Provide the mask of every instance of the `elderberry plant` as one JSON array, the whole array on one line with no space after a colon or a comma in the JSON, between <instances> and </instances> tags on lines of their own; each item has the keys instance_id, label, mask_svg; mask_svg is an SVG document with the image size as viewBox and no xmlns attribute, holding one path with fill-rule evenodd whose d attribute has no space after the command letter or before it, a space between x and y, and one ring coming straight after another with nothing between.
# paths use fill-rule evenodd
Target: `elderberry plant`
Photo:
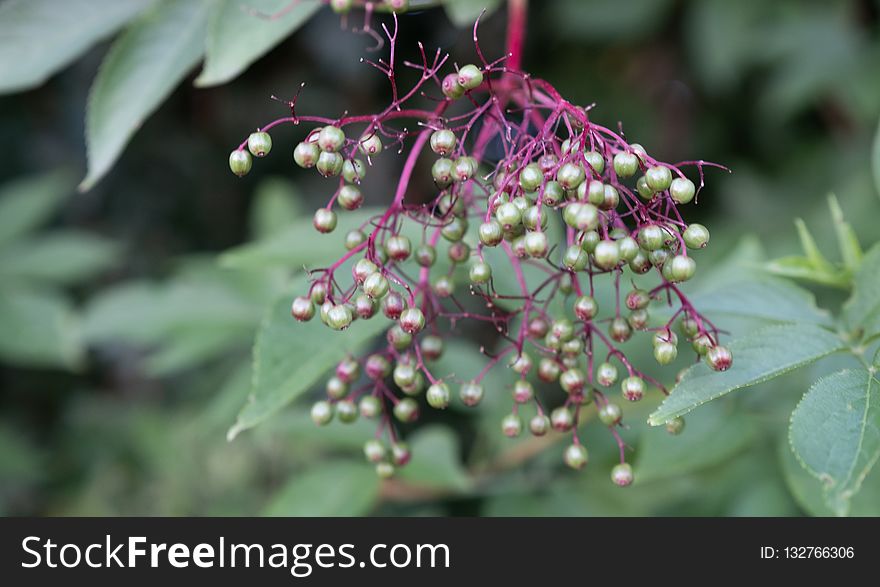
<instances>
[{"instance_id":1,"label":"elderberry plant","mask_svg":"<svg viewBox=\"0 0 880 587\"><path fill-rule=\"evenodd\" d=\"M311 270L311 287L292 301L291 314L299 322L317 319L342 334L354 320L388 320L385 343L365 356L344 358L326 383L326 397L312 405L311 417L319 425L374 417L378 422L376 436L364 444L364 453L381 477L389 477L412 456L397 426L418 420L423 409L443 410L456 399L466 406L477 406L486 394L506 391L484 388L483 379L492 368L510 369L511 409L499 425L504 436L544 435L553 430L572 435L562 460L573 469L582 469L590 458L577 429L592 409L619 446L620 461L611 472L611 480L622 487L632 483L633 475L618 428L624 424L620 401L638 402L652 385L667 394L666 386L634 364L619 345L636 336L651 340L656 361L663 366L677 359L680 337L716 372L730 369L733 355L719 343L719 330L693 306L679 285L695 276L697 264L692 254L709 244L707 227L686 222L679 209L695 200L703 184L705 161L662 162L618 132L590 121L590 109L568 102L551 84L520 70L522 30L510 29L508 55L491 62L483 55L475 24L473 37L478 63L456 66L438 49L432 56L419 44L420 62L399 61L396 13L406 8L403 3L388 3L395 15L392 27L383 25L389 57L369 62L390 81L391 102L381 113L332 117L297 114L295 98L287 102L291 114L260 127L229 155L230 170L241 177L274 148L269 130L284 124L310 126L292 152L295 164L327 178L328 202L314 213L314 230L325 235L337 229L338 215L361 208L373 160L392 151L405 157L391 204L340 239L340 258L328 267ZM491 325L499 342L495 349L481 348L487 360L480 373L438 373L433 365L465 324ZM419 161L428 147L432 153L431 177L435 189L425 203L409 197ZM405 91L398 83L400 66L418 71L418 80ZM536 394L535 382L558 385L562 394ZM680 433L685 422L679 417L666 422L670 434ZM611 288L611 304L599 304L598 288ZM659 321L648 315L652 305L669 306ZM634 285L646 276L655 278L651 288ZM352 2L333 2L334 9L347 12ZM466 268L467 288L459 284L460 268ZM696 171L699 188L684 171Z\"/></svg>"}]
</instances>

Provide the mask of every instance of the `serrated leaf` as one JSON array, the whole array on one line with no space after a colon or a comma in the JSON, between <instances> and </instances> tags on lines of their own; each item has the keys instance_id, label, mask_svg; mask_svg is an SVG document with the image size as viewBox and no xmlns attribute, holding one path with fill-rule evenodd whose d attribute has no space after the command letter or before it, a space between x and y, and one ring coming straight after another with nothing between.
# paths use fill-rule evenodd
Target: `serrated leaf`
<instances>
[{"instance_id":1,"label":"serrated leaf","mask_svg":"<svg viewBox=\"0 0 880 587\"><path fill-rule=\"evenodd\" d=\"M436 425L422 429L407 440L413 457L410 463L398 471L398 478L424 488L464 491L470 486L471 482L461 462L458 437L448 428Z\"/></svg>"},{"instance_id":2,"label":"serrated leaf","mask_svg":"<svg viewBox=\"0 0 880 587\"><path fill-rule=\"evenodd\" d=\"M450 20L455 26L462 27L473 27L477 19L485 9L486 16L491 15L500 5L500 0L445 0L443 4L445 10Z\"/></svg>"},{"instance_id":3,"label":"serrated leaf","mask_svg":"<svg viewBox=\"0 0 880 587\"><path fill-rule=\"evenodd\" d=\"M862 256L862 250L854 231L849 223L845 220L843 212L835 195L830 193L828 197L828 202L834 228L844 266L847 270L847 277L851 277L851 272L857 270L861 262Z\"/></svg>"},{"instance_id":4,"label":"serrated leaf","mask_svg":"<svg viewBox=\"0 0 880 587\"><path fill-rule=\"evenodd\" d=\"M369 513L377 500L380 482L374 470L366 464L343 461L337 461L314 466L308 470L293 474L287 484L276 493L264 510L263 515L272 516L312 516L316 517L359 516Z\"/></svg>"},{"instance_id":5,"label":"serrated leaf","mask_svg":"<svg viewBox=\"0 0 880 587\"><path fill-rule=\"evenodd\" d=\"M826 325L831 324L831 317L828 312L817 307L814 296L804 289L784 280L769 277L740 282L733 286L728 286L695 294L691 298L691 303L703 313L711 317L722 314L740 317L753 317L771 321L784 322L807 322Z\"/></svg>"},{"instance_id":6,"label":"serrated leaf","mask_svg":"<svg viewBox=\"0 0 880 587\"><path fill-rule=\"evenodd\" d=\"M54 367L77 368L82 361L83 351L76 320L71 304L64 298L50 291L18 288L4 288L0 293L0 361L28 367Z\"/></svg>"},{"instance_id":7,"label":"serrated leaf","mask_svg":"<svg viewBox=\"0 0 880 587\"><path fill-rule=\"evenodd\" d=\"M52 232L40 237L33 237L18 241L0 250L0 279L41 282L63 285L82 281L111 267L118 259L120 250L115 242L85 232L69 230Z\"/></svg>"},{"instance_id":8,"label":"serrated leaf","mask_svg":"<svg viewBox=\"0 0 880 587\"><path fill-rule=\"evenodd\" d=\"M634 472L639 483L643 483L690 473L725 461L745 448L755 439L757 430L752 420L742 412L731 410L730 404L715 402L687 417L685 429L680 435L672 436L664 430L646 430L641 436Z\"/></svg>"},{"instance_id":9,"label":"serrated leaf","mask_svg":"<svg viewBox=\"0 0 880 587\"><path fill-rule=\"evenodd\" d=\"M872 372L862 369L851 369L837 372L816 382L804 396L792 415L789 436L792 449L805 467L823 483L827 505L838 515L848 514L850 500L859 490L863 481L880 457L880 383Z\"/></svg>"},{"instance_id":10,"label":"serrated leaf","mask_svg":"<svg viewBox=\"0 0 880 587\"><path fill-rule=\"evenodd\" d=\"M860 332L864 338L870 338L880 334L880 243L871 248L863 259L859 269L854 276L852 297L843 305L843 316L849 328L854 332Z\"/></svg>"},{"instance_id":11,"label":"serrated leaf","mask_svg":"<svg viewBox=\"0 0 880 587\"><path fill-rule=\"evenodd\" d=\"M213 4L207 31L205 68L195 81L196 86L205 87L225 83L235 78L255 61L290 35L310 18L321 6L320 2L313 0L292 3L288 0L249 0L245 3L240 0L216 0Z\"/></svg>"},{"instance_id":12,"label":"serrated leaf","mask_svg":"<svg viewBox=\"0 0 880 587\"><path fill-rule=\"evenodd\" d=\"M55 0L8 0L0 6L0 93L20 91L40 85L50 76L77 58L94 44L112 34L149 5L152 0L66 0L62 2Z\"/></svg>"},{"instance_id":13,"label":"serrated leaf","mask_svg":"<svg viewBox=\"0 0 880 587\"><path fill-rule=\"evenodd\" d=\"M733 366L725 372L715 372L702 362L689 368L675 387L648 420L651 425L660 425L677 416L684 415L700 405L738 389L761 383L813 362L823 357L846 348L844 342L835 334L816 325L794 323L767 327L732 342L728 347L733 355Z\"/></svg>"},{"instance_id":14,"label":"serrated leaf","mask_svg":"<svg viewBox=\"0 0 880 587\"><path fill-rule=\"evenodd\" d=\"M804 256L786 256L768 262L761 267L769 273L777 276L806 281L839 288L848 288L850 281L850 277L847 272L834 269L822 268L816 268L815 264Z\"/></svg>"},{"instance_id":15,"label":"serrated leaf","mask_svg":"<svg viewBox=\"0 0 880 587\"><path fill-rule=\"evenodd\" d=\"M348 353L354 353L374 337L389 327L389 322L381 316L368 320L357 320L344 332L333 331L322 323L318 317L301 324L290 317L290 302L296 294L292 293L281 297L272 305L262 321L253 350L253 381L251 393L235 424L228 433L229 440L273 415L311 388L324 373ZM295 293L307 290L306 279L301 277L294 288Z\"/></svg>"},{"instance_id":16,"label":"serrated leaf","mask_svg":"<svg viewBox=\"0 0 880 587\"><path fill-rule=\"evenodd\" d=\"M272 177L261 181L256 190L249 220L250 232L255 238L262 239L270 237L280 233L287 229L299 219L303 213L302 198L293 183L280 177Z\"/></svg>"},{"instance_id":17,"label":"serrated leaf","mask_svg":"<svg viewBox=\"0 0 880 587\"><path fill-rule=\"evenodd\" d=\"M0 186L0 245L8 243L24 235L49 219L63 198L72 193L75 183L70 173L66 171L58 171L50 173L18 179Z\"/></svg>"},{"instance_id":18,"label":"serrated leaf","mask_svg":"<svg viewBox=\"0 0 880 587\"><path fill-rule=\"evenodd\" d=\"M222 267L238 269L260 269L279 267L298 269L305 265L321 264L330 262L339 258L346 252L339 236L350 230L359 228L368 223L371 218L382 212L374 208L364 208L354 212L347 212L339 214L337 227L332 234L320 234L314 230L311 217L298 219L283 230L266 238L228 250L220 255L219 262Z\"/></svg>"},{"instance_id":19,"label":"serrated leaf","mask_svg":"<svg viewBox=\"0 0 880 587\"><path fill-rule=\"evenodd\" d=\"M174 0L162 0L129 27L113 45L104 60L91 89L87 107L86 130L88 157L88 174L80 185L81 190L89 189L108 172L134 134L202 57L204 49L203 43L207 13L205 1L201 0L182 2Z\"/></svg>"}]
</instances>

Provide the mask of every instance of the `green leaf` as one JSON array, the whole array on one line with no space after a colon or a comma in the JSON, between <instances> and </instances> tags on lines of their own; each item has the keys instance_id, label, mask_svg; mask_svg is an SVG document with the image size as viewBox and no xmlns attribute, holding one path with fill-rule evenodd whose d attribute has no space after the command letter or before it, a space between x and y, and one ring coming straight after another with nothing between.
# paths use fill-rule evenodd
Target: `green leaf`
<instances>
[{"instance_id":1,"label":"green leaf","mask_svg":"<svg viewBox=\"0 0 880 587\"><path fill-rule=\"evenodd\" d=\"M51 75L76 59L94 44L112 34L144 9L153 0L63 0L8 0L0 6L0 92L6 93L20 91L40 85Z\"/></svg>"},{"instance_id":2,"label":"green leaf","mask_svg":"<svg viewBox=\"0 0 880 587\"><path fill-rule=\"evenodd\" d=\"M849 223L845 221L843 212L835 195L829 193L828 202L834 228L844 265L849 273L856 271L860 265L862 257L862 250L854 231Z\"/></svg>"},{"instance_id":3,"label":"green leaf","mask_svg":"<svg viewBox=\"0 0 880 587\"><path fill-rule=\"evenodd\" d=\"M293 183L280 177L274 177L263 180L257 187L252 206L250 221L250 234L257 238L266 238L282 232L299 219L303 213L302 198L296 189Z\"/></svg>"},{"instance_id":4,"label":"green leaf","mask_svg":"<svg viewBox=\"0 0 880 587\"><path fill-rule=\"evenodd\" d=\"M454 25L458 27L473 27L476 21L485 9L486 14L485 18L493 13L500 5L500 0L445 0L443 5L447 15Z\"/></svg>"},{"instance_id":5,"label":"green leaf","mask_svg":"<svg viewBox=\"0 0 880 587\"><path fill-rule=\"evenodd\" d=\"M834 273L834 266L824 257L805 223L801 218L796 218L795 223L802 249L807 259L814 269L822 273Z\"/></svg>"},{"instance_id":6,"label":"green leaf","mask_svg":"<svg viewBox=\"0 0 880 587\"><path fill-rule=\"evenodd\" d=\"M771 321L784 322L807 322L825 325L831 324L831 317L828 312L817 307L814 296L806 290L785 280L768 277L736 283L735 287L728 286L691 295L691 301L695 307L708 316L727 315L738 317L753 317Z\"/></svg>"},{"instance_id":7,"label":"green leaf","mask_svg":"<svg viewBox=\"0 0 880 587\"><path fill-rule=\"evenodd\" d=\"M233 325L206 326L177 329L170 334L147 359L145 364L146 372L153 377L165 376L198 366L218 356L222 356L235 349L246 349L252 337L251 330Z\"/></svg>"},{"instance_id":8,"label":"green leaf","mask_svg":"<svg viewBox=\"0 0 880 587\"><path fill-rule=\"evenodd\" d=\"M317 0L305 0L294 4L287 0L249 0L245 3L240 0L215 0L208 25L206 49L206 60L204 69L195 81L196 86L204 87L221 84L232 80L248 68L251 64L294 32L322 6Z\"/></svg>"},{"instance_id":9,"label":"green leaf","mask_svg":"<svg viewBox=\"0 0 880 587\"><path fill-rule=\"evenodd\" d=\"M253 354L253 378L252 391L235 424L228 433L228 439L232 440L240 433L258 424L286 406L309 389L330 368L347 354L355 352L390 325L381 315L369 320L357 320L344 332L332 331L317 318L305 323L298 323L290 317L290 304L295 294L291 293L280 298L273 304L265 316L256 338ZM305 277L300 277L292 291L298 292L305 291L307 287Z\"/></svg>"},{"instance_id":10,"label":"green leaf","mask_svg":"<svg viewBox=\"0 0 880 587\"><path fill-rule=\"evenodd\" d=\"M833 268L829 269L825 268L817 269L814 263L805 257L797 256L787 256L770 261L763 265L764 270L776 276L802 280L838 288L848 288L850 283L850 277L847 272L837 270Z\"/></svg>"},{"instance_id":11,"label":"green leaf","mask_svg":"<svg viewBox=\"0 0 880 587\"><path fill-rule=\"evenodd\" d=\"M0 251L0 279L8 280L38 281L56 284L69 284L80 282L109 268L117 261L120 252L118 246L112 241L85 232L69 230L52 232L40 237L34 237L16 242Z\"/></svg>"},{"instance_id":12,"label":"green leaf","mask_svg":"<svg viewBox=\"0 0 880 587\"><path fill-rule=\"evenodd\" d=\"M308 470L293 474L287 484L276 493L264 510L263 515L274 516L311 516L316 517L361 516L370 512L378 497L380 483L375 471L366 464L337 461L314 466Z\"/></svg>"},{"instance_id":13,"label":"green leaf","mask_svg":"<svg viewBox=\"0 0 880 587\"><path fill-rule=\"evenodd\" d=\"M74 185L73 177L66 171L58 171L50 173L15 180L0 187L0 246L24 235L49 219L63 198L72 193Z\"/></svg>"},{"instance_id":14,"label":"green leaf","mask_svg":"<svg viewBox=\"0 0 880 587\"><path fill-rule=\"evenodd\" d=\"M398 477L420 487L435 489L448 489L458 491L464 491L472 484L461 462L459 442L453 431L446 427L435 425L424 428L407 440L413 457L410 463L399 470Z\"/></svg>"},{"instance_id":15,"label":"green leaf","mask_svg":"<svg viewBox=\"0 0 880 587\"><path fill-rule=\"evenodd\" d=\"M77 368L82 361L83 355L80 337L72 307L63 297L45 290L14 288L4 288L0 293L0 361L30 367L54 367Z\"/></svg>"},{"instance_id":16,"label":"green leaf","mask_svg":"<svg viewBox=\"0 0 880 587\"><path fill-rule=\"evenodd\" d=\"M735 390L764 382L846 348L844 342L834 333L815 325L794 323L767 327L732 342L729 346L734 358L732 368L722 372L715 372L702 362L688 369L678 384L648 420L651 425L661 425L673 418L687 413L701 405Z\"/></svg>"},{"instance_id":17,"label":"green leaf","mask_svg":"<svg viewBox=\"0 0 880 587\"><path fill-rule=\"evenodd\" d=\"M664 430L647 430L641 435L637 458L634 469L636 479L641 483L670 478L689 473L726 461L752 443L756 436L756 428L752 420L743 412L730 410L731 405L715 401L687 417L685 430L678 436L672 436Z\"/></svg>"},{"instance_id":18,"label":"green leaf","mask_svg":"<svg viewBox=\"0 0 880 587\"><path fill-rule=\"evenodd\" d=\"M646 36L659 27L666 20L665 15L674 4L669 0L631 0L624 2L613 0L590 0L589 10L584 10L583 0L561 0L546 4L546 8L553 19L554 33L576 41L598 41L631 39Z\"/></svg>"},{"instance_id":19,"label":"green leaf","mask_svg":"<svg viewBox=\"0 0 880 587\"><path fill-rule=\"evenodd\" d=\"M854 277L852 297L843 305L843 316L849 328L854 332L860 332L864 338L870 338L880 334L880 244L877 244L868 251Z\"/></svg>"},{"instance_id":20,"label":"green leaf","mask_svg":"<svg viewBox=\"0 0 880 587\"><path fill-rule=\"evenodd\" d=\"M880 457L880 394L875 374L864 369L852 369L840 371L817 381L805 395L792 414L789 437L792 449L806 469L823 482L827 505L838 515L846 515L849 509L849 501L859 490L862 482Z\"/></svg>"},{"instance_id":21,"label":"green leaf","mask_svg":"<svg viewBox=\"0 0 880 587\"><path fill-rule=\"evenodd\" d=\"M181 2L174 0L162 0L129 28L113 45L107 55L92 86L87 107L86 134L88 153L88 175L79 186L81 190L89 189L108 172L133 135L201 58L204 50L203 43L207 13L205 1L199 0Z\"/></svg>"},{"instance_id":22,"label":"green leaf","mask_svg":"<svg viewBox=\"0 0 880 587\"><path fill-rule=\"evenodd\" d=\"M878 122L877 130L874 138L871 159L871 164L874 180L874 182L878 195L880 195L880 122Z\"/></svg>"}]
</instances>

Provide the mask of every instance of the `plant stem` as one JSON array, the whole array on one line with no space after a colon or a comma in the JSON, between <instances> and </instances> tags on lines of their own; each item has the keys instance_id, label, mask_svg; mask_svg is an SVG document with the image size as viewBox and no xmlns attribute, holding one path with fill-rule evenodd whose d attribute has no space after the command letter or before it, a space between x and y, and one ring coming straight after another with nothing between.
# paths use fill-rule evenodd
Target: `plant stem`
<instances>
[{"instance_id":1,"label":"plant stem","mask_svg":"<svg viewBox=\"0 0 880 587\"><path fill-rule=\"evenodd\" d=\"M508 68L515 70L520 70L522 65L523 46L525 38L528 4L528 0L509 0L508 5L508 19L506 43L507 52L509 56L506 64Z\"/></svg>"}]
</instances>

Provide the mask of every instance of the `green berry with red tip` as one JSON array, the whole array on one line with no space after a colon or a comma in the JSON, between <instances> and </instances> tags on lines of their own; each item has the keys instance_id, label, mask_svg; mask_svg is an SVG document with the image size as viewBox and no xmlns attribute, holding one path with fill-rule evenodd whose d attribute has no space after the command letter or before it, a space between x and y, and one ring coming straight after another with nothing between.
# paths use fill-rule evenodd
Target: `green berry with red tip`
<instances>
[{"instance_id":1,"label":"green berry with red tip","mask_svg":"<svg viewBox=\"0 0 880 587\"><path fill-rule=\"evenodd\" d=\"M523 425L522 419L516 414L511 413L507 415L502 419L501 428L504 435L510 438L516 437L521 434Z\"/></svg>"},{"instance_id":2,"label":"green berry with red tip","mask_svg":"<svg viewBox=\"0 0 880 587\"><path fill-rule=\"evenodd\" d=\"M295 163L302 168L311 168L315 166L320 156L321 151L317 144L306 142L301 142L295 147L293 155Z\"/></svg>"},{"instance_id":3,"label":"green berry with red tip","mask_svg":"<svg viewBox=\"0 0 880 587\"><path fill-rule=\"evenodd\" d=\"M346 184L341 187L337 196L337 200L342 208L349 211L358 209L362 204L364 199L360 189L352 185Z\"/></svg>"},{"instance_id":4,"label":"green berry with red tip","mask_svg":"<svg viewBox=\"0 0 880 587\"><path fill-rule=\"evenodd\" d=\"M584 181L585 177L584 169L578 165L573 163L566 163L557 170L556 180L561 186L563 188L567 190L574 190Z\"/></svg>"},{"instance_id":5,"label":"green berry with red tip","mask_svg":"<svg viewBox=\"0 0 880 587\"><path fill-rule=\"evenodd\" d=\"M361 137L358 143L358 148L361 153L366 156L373 156L379 154L383 148L381 139L377 133L373 132Z\"/></svg>"},{"instance_id":6,"label":"green berry with red tip","mask_svg":"<svg viewBox=\"0 0 880 587\"><path fill-rule=\"evenodd\" d=\"M618 317L613 319L609 327L609 333L613 340L620 343L626 342L632 335L632 328L626 319Z\"/></svg>"},{"instance_id":7,"label":"green berry with red tip","mask_svg":"<svg viewBox=\"0 0 880 587\"><path fill-rule=\"evenodd\" d=\"M343 330L349 327L353 319L352 310L345 304L337 304L330 307L327 313L327 325L334 330Z\"/></svg>"},{"instance_id":8,"label":"green berry with red tip","mask_svg":"<svg viewBox=\"0 0 880 587\"><path fill-rule=\"evenodd\" d=\"M445 156L451 153L455 147L457 140L456 136L453 131L446 129L443 129L433 132L430 138L430 145L432 150L439 155Z\"/></svg>"},{"instance_id":9,"label":"green berry with red tip","mask_svg":"<svg viewBox=\"0 0 880 587\"><path fill-rule=\"evenodd\" d=\"M441 382L430 385L426 393L426 400L430 406L436 409L443 409L447 408L450 402L451 395L448 385Z\"/></svg>"},{"instance_id":10,"label":"green berry with red tip","mask_svg":"<svg viewBox=\"0 0 880 587\"><path fill-rule=\"evenodd\" d=\"M325 177L334 177L339 175L343 169L344 161L341 154L334 152L322 151L319 156L316 164L316 168L321 175Z\"/></svg>"},{"instance_id":11,"label":"green berry with red tip","mask_svg":"<svg viewBox=\"0 0 880 587\"><path fill-rule=\"evenodd\" d=\"M515 381L513 388L512 395L515 403L522 404L529 402L534 398L534 388L531 383L523 379L519 379Z\"/></svg>"},{"instance_id":12,"label":"green berry with red tip","mask_svg":"<svg viewBox=\"0 0 880 587\"><path fill-rule=\"evenodd\" d=\"M574 424L574 416L569 408L561 406L552 411L550 417L552 429L561 432L570 431Z\"/></svg>"},{"instance_id":13,"label":"green berry with red tip","mask_svg":"<svg viewBox=\"0 0 880 587\"><path fill-rule=\"evenodd\" d=\"M313 422L318 425L321 426L328 424L333 419L334 413L333 405L326 401L321 400L312 405L310 416Z\"/></svg>"},{"instance_id":14,"label":"green berry with red tip","mask_svg":"<svg viewBox=\"0 0 880 587\"><path fill-rule=\"evenodd\" d=\"M726 371L731 367L733 360L731 352L725 347L717 345L709 349L706 353L705 359L707 364L715 371Z\"/></svg>"},{"instance_id":15,"label":"green berry with red tip","mask_svg":"<svg viewBox=\"0 0 880 587\"><path fill-rule=\"evenodd\" d=\"M349 385L339 377L335 376L328 379L328 380L325 386L325 390L328 396L332 399L341 399L347 395L349 391Z\"/></svg>"},{"instance_id":16,"label":"green berry with red tip","mask_svg":"<svg viewBox=\"0 0 880 587\"><path fill-rule=\"evenodd\" d=\"M406 397L400 400L394 407L392 411L396 419L405 423L415 421L418 417L419 414L418 405L414 399Z\"/></svg>"},{"instance_id":17,"label":"green berry with red tip","mask_svg":"<svg viewBox=\"0 0 880 587\"><path fill-rule=\"evenodd\" d=\"M412 307L404 310L400 315L399 322L402 329L409 334L415 334L421 331L425 325L425 317L421 310L417 308Z\"/></svg>"},{"instance_id":18,"label":"green berry with red tip","mask_svg":"<svg viewBox=\"0 0 880 587\"><path fill-rule=\"evenodd\" d=\"M385 246L385 250L389 257L394 260L400 262L405 261L411 255L412 247L410 239L403 235L393 235L386 240Z\"/></svg>"},{"instance_id":19,"label":"green berry with red tip","mask_svg":"<svg viewBox=\"0 0 880 587\"><path fill-rule=\"evenodd\" d=\"M325 152L337 152L341 149L345 142L345 134L343 130L337 127L330 125L323 127L318 135L317 142L318 146Z\"/></svg>"},{"instance_id":20,"label":"green berry with red tip","mask_svg":"<svg viewBox=\"0 0 880 587\"><path fill-rule=\"evenodd\" d=\"M491 247L496 246L502 242L504 236L504 232L501 224L498 220L490 219L490 220L481 224L478 231L480 241L483 245Z\"/></svg>"},{"instance_id":21,"label":"green berry with red tip","mask_svg":"<svg viewBox=\"0 0 880 587\"><path fill-rule=\"evenodd\" d=\"M574 304L574 311L575 315L578 319L586 322L592 320L598 313L598 305L594 298L588 295L584 295L577 298Z\"/></svg>"},{"instance_id":22,"label":"green berry with red tip","mask_svg":"<svg viewBox=\"0 0 880 587\"><path fill-rule=\"evenodd\" d=\"M303 322L311 320L315 314L315 307L310 297L300 296L294 299L291 306L291 315L298 321Z\"/></svg>"},{"instance_id":23,"label":"green berry with red tip","mask_svg":"<svg viewBox=\"0 0 880 587\"><path fill-rule=\"evenodd\" d=\"M423 267L432 267L436 261L436 248L429 244L422 244L416 249L414 257L418 264Z\"/></svg>"},{"instance_id":24,"label":"green berry with red tip","mask_svg":"<svg viewBox=\"0 0 880 587\"><path fill-rule=\"evenodd\" d=\"M411 460L411 452L408 445L404 442L396 442L391 445L391 454L392 462L397 466L404 466Z\"/></svg>"},{"instance_id":25,"label":"green berry with red tip","mask_svg":"<svg viewBox=\"0 0 880 587\"><path fill-rule=\"evenodd\" d=\"M358 184L366 176L366 168L363 162L358 159L347 159L343 161L342 175L346 182Z\"/></svg>"},{"instance_id":26,"label":"green berry with red tip","mask_svg":"<svg viewBox=\"0 0 880 587\"><path fill-rule=\"evenodd\" d=\"M529 430L532 435L537 437L544 436L549 430L551 426L549 418L545 415L539 414L532 417L529 421Z\"/></svg>"},{"instance_id":27,"label":"green berry with red tip","mask_svg":"<svg viewBox=\"0 0 880 587\"><path fill-rule=\"evenodd\" d=\"M365 418L370 419L378 417L382 411L382 406L381 401L377 397L368 395L361 398L358 404L360 415Z\"/></svg>"},{"instance_id":28,"label":"green berry with red tip","mask_svg":"<svg viewBox=\"0 0 880 587\"><path fill-rule=\"evenodd\" d=\"M523 190L527 192L534 192L539 188L544 179L544 174L540 167L537 163L530 163L521 169L519 176L519 183Z\"/></svg>"},{"instance_id":29,"label":"green berry with red tip","mask_svg":"<svg viewBox=\"0 0 880 587\"><path fill-rule=\"evenodd\" d=\"M638 171L639 165L638 159L635 154L623 151L616 153L613 159L613 165L616 175L620 178L628 178L633 176Z\"/></svg>"},{"instance_id":30,"label":"green berry with red tip","mask_svg":"<svg viewBox=\"0 0 880 587\"><path fill-rule=\"evenodd\" d=\"M560 375L559 382L563 390L570 394L577 394L583 391L586 381L584 374L580 369L575 368L566 370Z\"/></svg>"},{"instance_id":31,"label":"green berry with red tip","mask_svg":"<svg viewBox=\"0 0 880 587\"><path fill-rule=\"evenodd\" d=\"M458 83L464 90L469 91L478 87L483 81L483 73L476 65L470 64L466 64L458 71Z\"/></svg>"},{"instance_id":32,"label":"green berry with red tip","mask_svg":"<svg viewBox=\"0 0 880 587\"><path fill-rule=\"evenodd\" d=\"M270 135L265 132L254 132L249 135L247 143L248 149L253 156L260 157L264 157L271 151L272 145L272 140Z\"/></svg>"},{"instance_id":33,"label":"green berry with red tip","mask_svg":"<svg viewBox=\"0 0 880 587\"><path fill-rule=\"evenodd\" d=\"M597 366L596 371L596 382L605 387L609 387L617 381L618 375L618 370L612 363L604 362Z\"/></svg>"},{"instance_id":34,"label":"green berry with red tip","mask_svg":"<svg viewBox=\"0 0 880 587\"><path fill-rule=\"evenodd\" d=\"M542 232L527 232L524 238L525 249L529 255L534 258L542 258L547 255L549 248L548 240L546 234Z\"/></svg>"},{"instance_id":35,"label":"green berry with red tip","mask_svg":"<svg viewBox=\"0 0 880 587\"><path fill-rule=\"evenodd\" d=\"M637 376L630 376L621 381L621 389L623 397L629 401L635 402L641 400L644 396L646 392L646 386L643 380Z\"/></svg>"},{"instance_id":36,"label":"green berry with red tip","mask_svg":"<svg viewBox=\"0 0 880 587\"><path fill-rule=\"evenodd\" d=\"M363 284L364 293L372 299L380 299L386 295L390 289L390 285L388 279L383 275L378 272L368 275Z\"/></svg>"},{"instance_id":37,"label":"green berry with red tip","mask_svg":"<svg viewBox=\"0 0 880 587\"><path fill-rule=\"evenodd\" d=\"M621 487L625 487L631 485L633 481L633 474L632 467L627 463L621 463L613 467L611 474L612 482Z\"/></svg>"},{"instance_id":38,"label":"green berry with red tip","mask_svg":"<svg viewBox=\"0 0 880 587\"><path fill-rule=\"evenodd\" d=\"M481 384L471 381L462 384L459 390L459 397L464 405L471 407L478 405L482 401L484 394L484 390Z\"/></svg>"},{"instance_id":39,"label":"green berry with red tip","mask_svg":"<svg viewBox=\"0 0 880 587\"><path fill-rule=\"evenodd\" d=\"M383 443L377 439L370 439L365 442L363 450L367 460L372 463L377 463L382 461L386 458L387 450Z\"/></svg>"},{"instance_id":40,"label":"green berry with red tip","mask_svg":"<svg viewBox=\"0 0 880 587\"><path fill-rule=\"evenodd\" d=\"M578 470L583 469L588 462L588 451L584 446L578 443L573 443L567 447L564 453L563 459L566 465L573 469Z\"/></svg>"},{"instance_id":41,"label":"green berry with red tip","mask_svg":"<svg viewBox=\"0 0 880 587\"><path fill-rule=\"evenodd\" d=\"M441 85L441 90L445 97L452 99L457 99L464 95L465 89L459 82L459 77L457 73L450 73L443 78Z\"/></svg>"},{"instance_id":42,"label":"green berry with red tip","mask_svg":"<svg viewBox=\"0 0 880 587\"><path fill-rule=\"evenodd\" d=\"M600 421L607 426L613 426L619 424L622 419L622 410L616 403L608 402L599 409L598 416Z\"/></svg>"}]
</instances>

